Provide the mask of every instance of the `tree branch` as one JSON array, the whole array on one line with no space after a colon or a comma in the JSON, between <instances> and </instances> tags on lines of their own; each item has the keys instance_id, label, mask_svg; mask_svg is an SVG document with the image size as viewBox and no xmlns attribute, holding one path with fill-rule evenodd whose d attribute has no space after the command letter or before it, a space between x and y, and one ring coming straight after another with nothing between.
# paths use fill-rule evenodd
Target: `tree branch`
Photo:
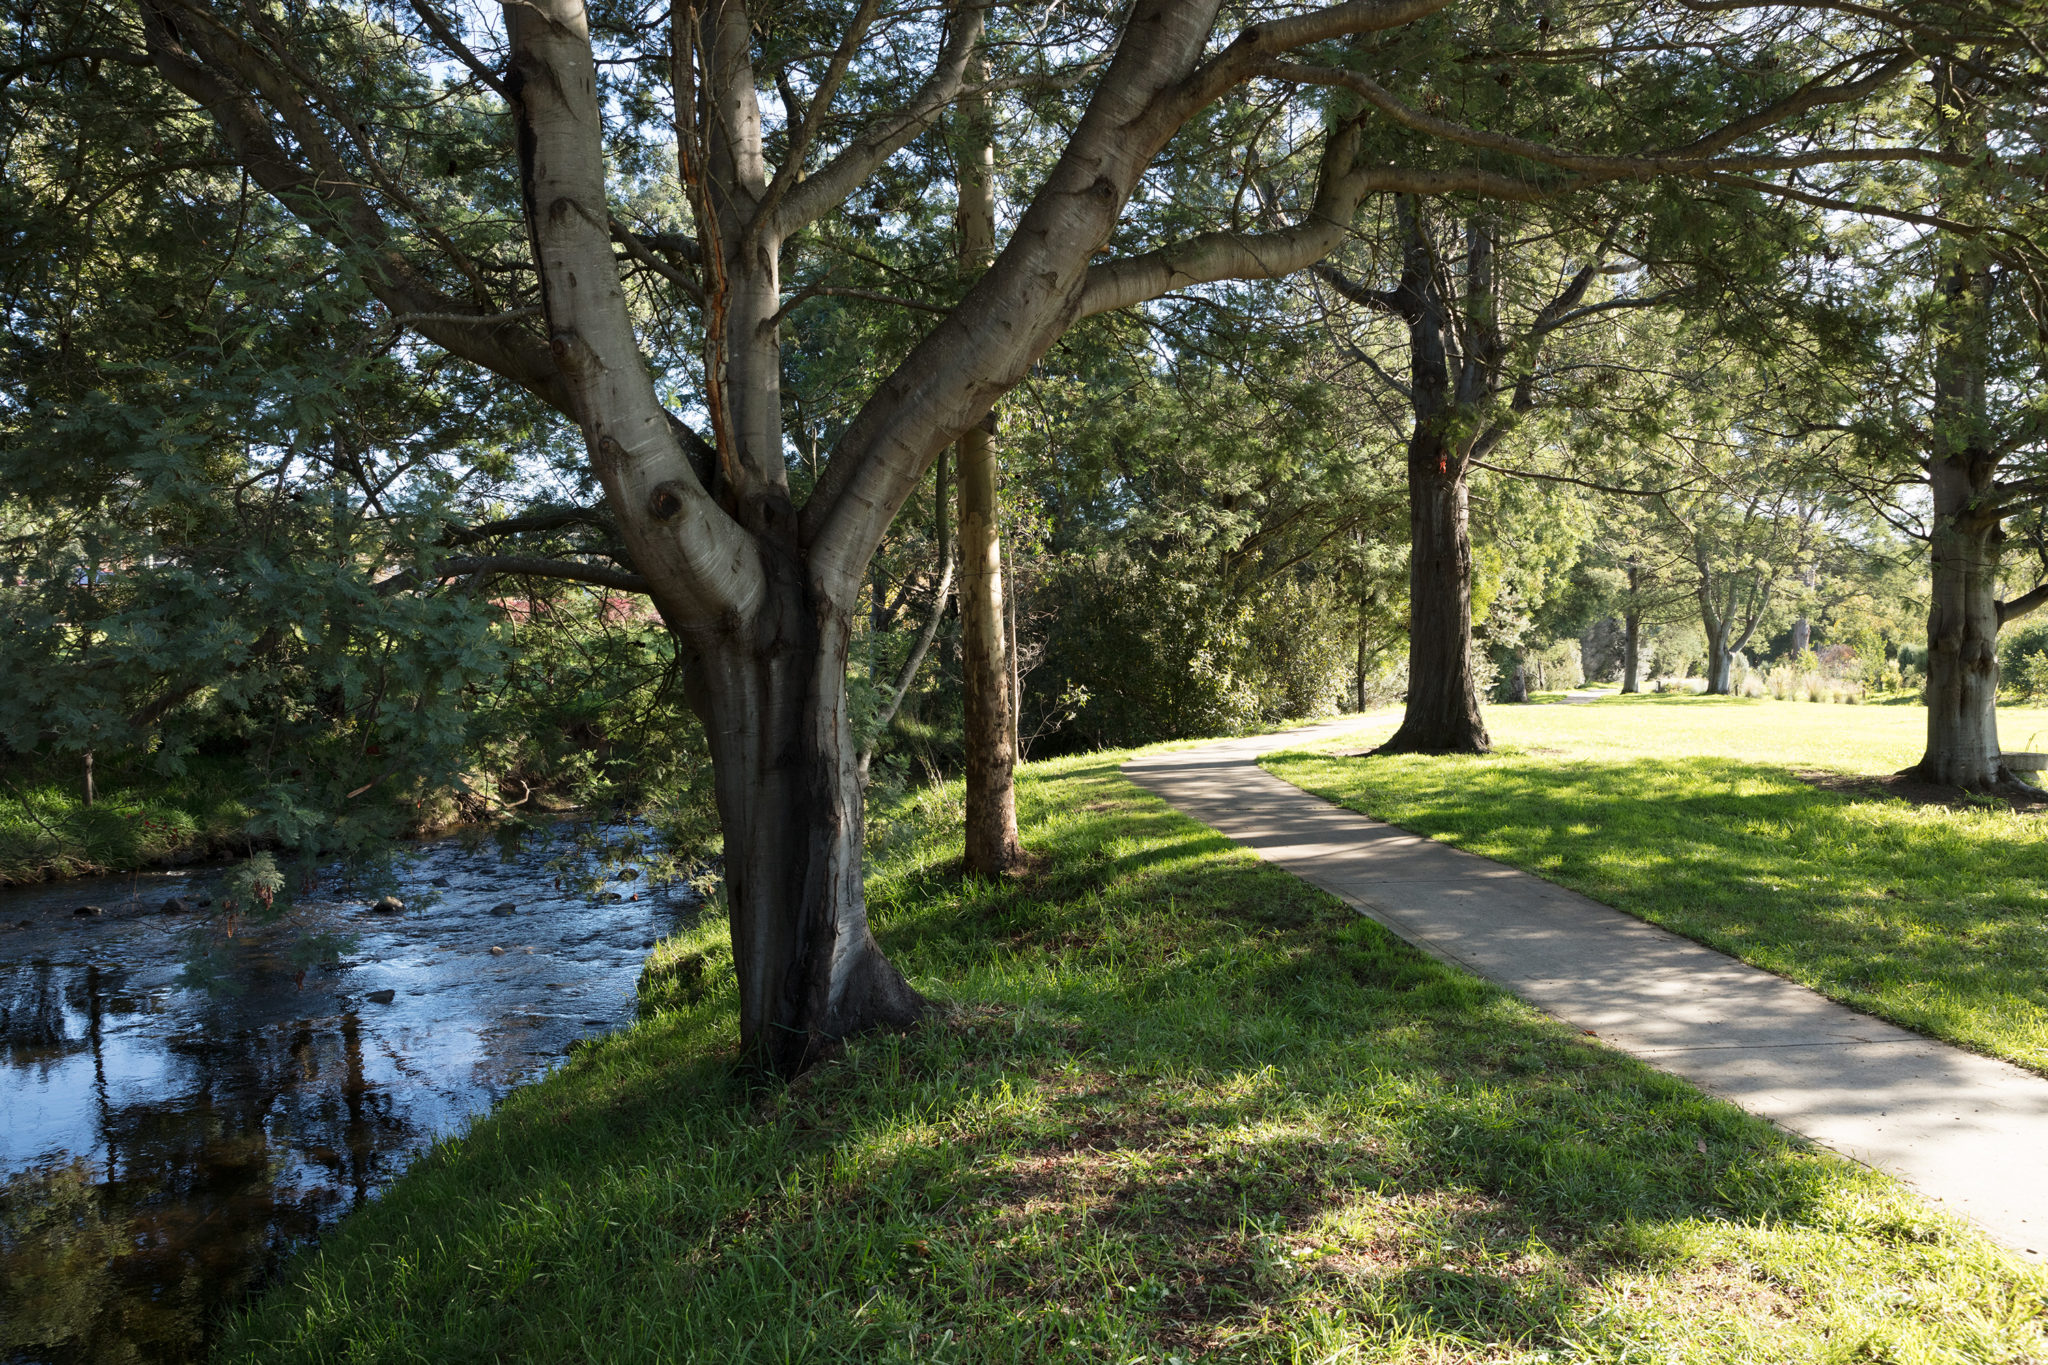
<instances>
[{"instance_id":1,"label":"tree branch","mask_svg":"<svg viewBox=\"0 0 2048 1365\"><path fill-rule=\"evenodd\" d=\"M1572 476L1505 467L1474 458L1467 461L1469 465L1510 477L1573 485L1609 494L1642 498L1660 498L1692 486L1694 481L1687 481L1661 489L1632 488L1601 483Z\"/></svg>"},{"instance_id":2,"label":"tree branch","mask_svg":"<svg viewBox=\"0 0 2048 1365\"><path fill-rule=\"evenodd\" d=\"M1997 618L2000 628L2029 614L2048 602L2048 581L2044 581L2017 598L1997 603Z\"/></svg>"},{"instance_id":3,"label":"tree branch","mask_svg":"<svg viewBox=\"0 0 2048 1365\"><path fill-rule=\"evenodd\" d=\"M644 595L652 591L648 580L639 574L598 565L539 557L494 555L453 557L441 560L431 572L403 570L373 584L374 592L383 597L430 583L481 574L491 577L534 577L584 583Z\"/></svg>"},{"instance_id":4,"label":"tree branch","mask_svg":"<svg viewBox=\"0 0 2048 1365\"><path fill-rule=\"evenodd\" d=\"M784 238L838 206L886 160L928 130L965 85L965 74L984 27L985 11L977 7L958 7L949 16L946 39L929 78L905 108L875 124L812 175L789 186L773 215L756 217L757 226L768 228L776 238Z\"/></svg>"}]
</instances>

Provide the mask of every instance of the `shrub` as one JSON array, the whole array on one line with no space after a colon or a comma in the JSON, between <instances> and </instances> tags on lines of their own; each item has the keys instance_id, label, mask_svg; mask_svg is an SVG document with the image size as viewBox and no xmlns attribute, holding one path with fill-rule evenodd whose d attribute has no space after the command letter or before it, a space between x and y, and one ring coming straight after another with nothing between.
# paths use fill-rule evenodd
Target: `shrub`
<instances>
[{"instance_id":1,"label":"shrub","mask_svg":"<svg viewBox=\"0 0 2048 1365\"><path fill-rule=\"evenodd\" d=\"M1998 643L1998 658L2002 685L2029 699L2048 693L2048 672L2037 666L2030 666L2030 661L2037 656L2048 654L2048 620L2032 621L2001 633Z\"/></svg>"}]
</instances>

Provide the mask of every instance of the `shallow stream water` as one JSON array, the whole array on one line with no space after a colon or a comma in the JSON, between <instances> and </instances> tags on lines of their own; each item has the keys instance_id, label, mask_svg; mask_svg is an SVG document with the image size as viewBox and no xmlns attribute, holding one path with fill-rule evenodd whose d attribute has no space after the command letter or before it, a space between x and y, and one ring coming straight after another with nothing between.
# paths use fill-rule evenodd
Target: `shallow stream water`
<instances>
[{"instance_id":1,"label":"shallow stream water","mask_svg":"<svg viewBox=\"0 0 2048 1365\"><path fill-rule=\"evenodd\" d=\"M0 891L0 1358L5 1364L197 1360L221 1318L291 1254L388 1183L430 1141L460 1130L510 1088L551 1068L576 1040L619 1027L633 1016L635 980L648 948L697 907L684 889L651 888L637 873L563 891L554 859L575 858L577 827L563 825L504 859L495 845L445 840L416 847L397 891L407 910L380 914L344 889L301 900L286 920L240 928L225 944L228 991L184 984L189 940L210 911L165 912L167 899L216 899L224 869L160 873ZM308 933L344 935L339 962L303 969L294 951Z\"/></svg>"}]
</instances>

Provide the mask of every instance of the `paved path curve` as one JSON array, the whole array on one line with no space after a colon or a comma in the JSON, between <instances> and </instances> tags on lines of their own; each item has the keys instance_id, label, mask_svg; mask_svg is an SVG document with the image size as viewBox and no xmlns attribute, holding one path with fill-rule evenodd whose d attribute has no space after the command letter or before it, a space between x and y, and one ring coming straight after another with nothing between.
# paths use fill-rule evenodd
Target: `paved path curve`
<instances>
[{"instance_id":1,"label":"paved path curve","mask_svg":"<svg viewBox=\"0 0 2048 1365\"><path fill-rule=\"evenodd\" d=\"M1895 1176L2029 1256L2048 1252L2048 1081L2018 1068L1941 1044L1827 1000L1815 992L1530 875L1337 807L1258 769L1260 755L1333 737L1362 722L1354 718L1294 731L1144 755L1123 766L1130 778L1290 872L1338 896L1407 941L1499 984L1554 1016L1795 1132Z\"/></svg>"}]
</instances>

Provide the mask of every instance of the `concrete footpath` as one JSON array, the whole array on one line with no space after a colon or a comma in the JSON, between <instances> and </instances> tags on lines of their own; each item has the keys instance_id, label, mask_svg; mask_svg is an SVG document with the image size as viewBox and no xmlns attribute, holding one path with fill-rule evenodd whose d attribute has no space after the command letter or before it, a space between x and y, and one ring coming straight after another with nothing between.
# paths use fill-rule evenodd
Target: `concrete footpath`
<instances>
[{"instance_id":1,"label":"concrete footpath","mask_svg":"<svg viewBox=\"0 0 2048 1365\"><path fill-rule=\"evenodd\" d=\"M1814 1141L1902 1179L1945 1209L1972 1219L2000 1241L2033 1257L2048 1251L2048 1080L1881 1022L1793 983L1525 873L1334 806L1273 777L1255 765L1262 754L1328 740L1361 723L1354 720L1134 758L1123 772L1181 810L1356 908L1422 950L1490 979L1552 1015Z\"/></svg>"}]
</instances>

